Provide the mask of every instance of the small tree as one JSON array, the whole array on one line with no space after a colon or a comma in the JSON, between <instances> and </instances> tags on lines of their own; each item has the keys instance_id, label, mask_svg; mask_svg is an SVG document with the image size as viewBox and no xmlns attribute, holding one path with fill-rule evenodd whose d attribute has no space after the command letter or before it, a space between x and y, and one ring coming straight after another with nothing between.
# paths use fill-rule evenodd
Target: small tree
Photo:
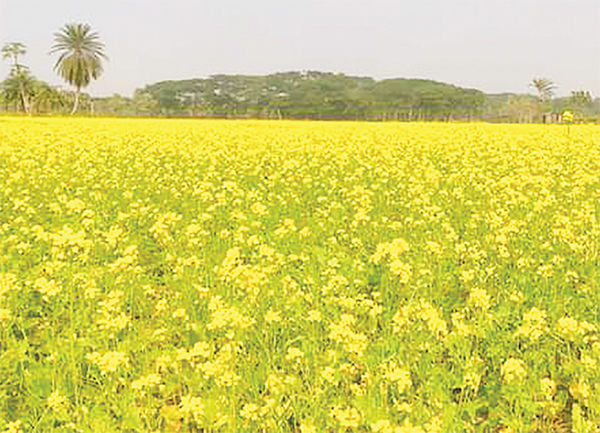
<instances>
[{"instance_id":1,"label":"small tree","mask_svg":"<svg viewBox=\"0 0 600 433\"><path fill-rule=\"evenodd\" d=\"M103 71L102 64L102 60L108 58L104 53L104 44L100 42L98 34L92 31L90 26L86 24L67 24L54 35L55 43L52 48L51 53L59 53L59 57L54 68L61 77L67 82L75 87L75 99L72 114L77 111L81 89L89 85L92 79L97 79Z\"/></svg>"},{"instance_id":2,"label":"small tree","mask_svg":"<svg viewBox=\"0 0 600 433\"><path fill-rule=\"evenodd\" d=\"M589 91L579 90L581 91L572 91L571 94L570 101L569 101L572 106L575 115L580 118L585 118L587 109L592 105L593 99Z\"/></svg>"},{"instance_id":3,"label":"small tree","mask_svg":"<svg viewBox=\"0 0 600 433\"><path fill-rule=\"evenodd\" d=\"M34 96L36 82L35 78L31 75L27 69L20 69L19 71L13 70L3 84L6 100L9 102L13 101L17 104L17 108L20 105L25 113L31 114L31 101Z\"/></svg>"},{"instance_id":4,"label":"small tree","mask_svg":"<svg viewBox=\"0 0 600 433\"><path fill-rule=\"evenodd\" d=\"M32 112L51 112L55 110L60 110L64 105L64 98L61 92L57 89L42 81L38 81L36 80L33 87L33 96L31 106Z\"/></svg>"}]
</instances>

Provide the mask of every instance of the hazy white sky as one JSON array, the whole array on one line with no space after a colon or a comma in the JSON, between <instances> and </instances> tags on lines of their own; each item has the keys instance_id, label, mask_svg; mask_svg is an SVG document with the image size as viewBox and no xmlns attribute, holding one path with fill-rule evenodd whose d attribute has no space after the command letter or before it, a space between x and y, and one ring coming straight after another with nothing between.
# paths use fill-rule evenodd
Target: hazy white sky
<instances>
[{"instance_id":1,"label":"hazy white sky","mask_svg":"<svg viewBox=\"0 0 600 433\"><path fill-rule=\"evenodd\" d=\"M557 83L557 95L568 95L573 90L587 90L600 97L600 0L0 0L0 45L19 40L27 45L28 53L22 60L38 78L54 84L62 84L53 71L56 57L49 54L54 32L67 22L89 23L100 35L110 59L102 76L86 89L90 94L101 96L115 93L130 96L136 88L162 80L200 78L215 74L263 74L294 70L318 70L381 78L428 78L488 92L532 92L528 85L534 77L547 77ZM0 65L0 80L8 74L9 64L4 60Z\"/></svg>"}]
</instances>

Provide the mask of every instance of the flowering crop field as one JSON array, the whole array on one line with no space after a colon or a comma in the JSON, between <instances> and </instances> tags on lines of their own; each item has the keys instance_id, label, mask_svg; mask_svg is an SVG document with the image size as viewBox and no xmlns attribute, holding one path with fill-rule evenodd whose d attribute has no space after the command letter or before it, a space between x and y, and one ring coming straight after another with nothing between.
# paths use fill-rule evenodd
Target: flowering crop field
<instances>
[{"instance_id":1,"label":"flowering crop field","mask_svg":"<svg viewBox=\"0 0 600 433\"><path fill-rule=\"evenodd\" d=\"M494 433L599 432L600 423L600 127L583 125L512 125L466 124L9 118L0 118L0 428L5 432L354 432L401 433L484 432Z\"/></svg>"}]
</instances>

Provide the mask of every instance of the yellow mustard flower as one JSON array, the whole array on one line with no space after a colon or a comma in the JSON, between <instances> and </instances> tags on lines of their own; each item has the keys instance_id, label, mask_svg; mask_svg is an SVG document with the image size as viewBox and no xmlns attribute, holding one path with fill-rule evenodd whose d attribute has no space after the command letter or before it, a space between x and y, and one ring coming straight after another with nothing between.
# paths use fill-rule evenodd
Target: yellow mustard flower
<instances>
[{"instance_id":1,"label":"yellow mustard flower","mask_svg":"<svg viewBox=\"0 0 600 433\"><path fill-rule=\"evenodd\" d=\"M338 421L339 425L344 428L356 428L360 425L362 418L361 414L356 408L352 407L344 407L339 405L333 407L330 412L331 417Z\"/></svg>"},{"instance_id":2,"label":"yellow mustard flower","mask_svg":"<svg viewBox=\"0 0 600 433\"><path fill-rule=\"evenodd\" d=\"M504 378L507 383L513 383L518 382L523 379L526 375L525 363L521 360L513 358L508 358L505 362L501 368L501 372Z\"/></svg>"},{"instance_id":3,"label":"yellow mustard flower","mask_svg":"<svg viewBox=\"0 0 600 433\"><path fill-rule=\"evenodd\" d=\"M47 400L48 405L52 411L58 412L66 409L68 401L66 397L62 395L58 390L54 390L50 395Z\"/></svg>"}]
</instances>

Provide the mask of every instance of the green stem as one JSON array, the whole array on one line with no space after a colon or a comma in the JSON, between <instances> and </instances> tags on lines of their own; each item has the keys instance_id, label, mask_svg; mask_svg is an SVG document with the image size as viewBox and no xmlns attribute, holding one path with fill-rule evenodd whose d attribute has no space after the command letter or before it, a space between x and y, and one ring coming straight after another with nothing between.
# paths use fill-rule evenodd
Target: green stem
<instances>
[{"instance_id":1,"label":"green stem","mask_svg":"<svg viewBox=\"0 0 600 433\"><path fill-rule=\"evenodd\" d=\"M42 421L49 409L47 406L45 410L36 423L36 424L31 432L31 433L35 433L41 424Z\"/></svg>"}]
</instances>

